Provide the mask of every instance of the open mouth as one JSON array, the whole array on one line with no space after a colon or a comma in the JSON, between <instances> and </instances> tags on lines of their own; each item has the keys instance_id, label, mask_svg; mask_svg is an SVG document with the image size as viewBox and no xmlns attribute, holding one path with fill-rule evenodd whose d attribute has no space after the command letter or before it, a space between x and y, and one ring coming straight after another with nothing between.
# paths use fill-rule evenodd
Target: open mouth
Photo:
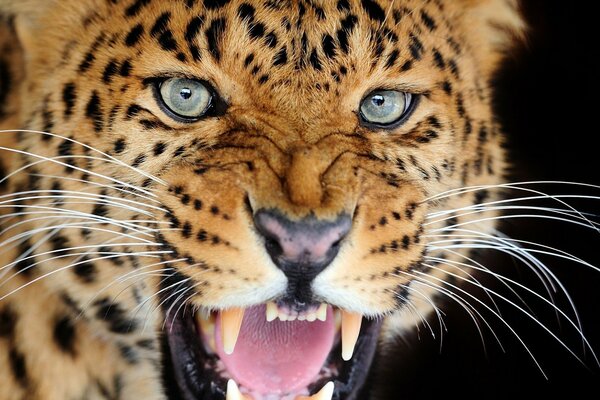
<instances>
[{"instance_id":1,"label":"open mouth","mask_svg":"<svg viewBox=\"0 0 600 400\"><path fill-rule=\"evenodd\" d=\"M168 316L166 323L168 350L172 373L180 397L185 400L308 400L355 399L366 380L375 352L382 320L370 320L325 304L316 305L299 314L272 302L243 309L233 309L216 312L178 313Z\"/></svg>"}]
</instances>

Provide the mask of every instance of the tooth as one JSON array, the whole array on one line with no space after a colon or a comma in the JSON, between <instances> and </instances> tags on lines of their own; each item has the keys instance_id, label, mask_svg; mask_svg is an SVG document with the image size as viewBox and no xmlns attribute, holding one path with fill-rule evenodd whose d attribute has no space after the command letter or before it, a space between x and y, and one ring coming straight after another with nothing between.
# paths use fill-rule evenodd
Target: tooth
<instances>
[{"instance_id":1,"label":"tooth","mask_svg":"<svg viewBox=\"0 0 600 400\"><path fill-rule=\"evenodd\" d=\"M317 318L317 317L316 313L311 313L306 316L306 320L310 322L314 322Z\"/></svg>"},{"instance_id":2,"label":"tooth","mask_svg":"<svg viewBox=\"0 0 600 400\"><path fill-rule=\"evenodd\" d=\"M295 315L290 315L287 317L287 321L295 321L297 318L297 316Z\"/></svg>"},{"instance_id":3,"label":"tooth","mask_svg":"<svg viewBox=\"0 0 600 400\"><path fill-rule=\"evenodd\" d=\"M278 316L281 322L282 321L287 321L288 319L286 314L281 313L280 312Z\"/></svg>"},{"instance_id":4,"label":"tooth","mask_svg":"<svg viewBox=\"0 0 600 400\"><path fill-rule=\"evenodd\" d=\"M308 319L306 318L309 316L302 314L304 315L298 315L297 319L300 321L304 321Z\"/></svg>"},{"instance_id":5,"label":"tooth","mask_svg":"<svg viewBox=\"0 0 600 400\"><path fill-rule=\"evenodd\" d=\"M239 389L238 385L236 383L233 379L229 379L227 386L226 400L250 400L250 397L243 395Z\"/></svg>"},{"instance_id":6,"label":"tooth","mask_svg":"<svg viewBox=\"0 0 600 400\"><path fill-rule=\"evenodd\" d=\"M275 302L268 302L266 306L266 319L269 323L273 321L277 318L278 314L278 308Z\"/></svg>"},{"instance_id":7,"label":"tooth","mask_svg":"<svg viewBox=\"0 0 600 400\"><path fill-rule=\"evenodd\" d=\"M341 327L342 335L342 356L343 360L347 361L351 359L357 342L360 331L362 319L362 315L348 312L342 310L342 323Z\"/></svg>"},{"instance_id":8,"label":"tooth","mask_svg":"<svg viewBox=\"0 0 600 400\"><path fill-rule=\"evenodd\" d=\"M223 344L224 352L229 355L233 353L239 334L244 314L244 309L240 308L232 308L230 309L221 311L221 336Z\"/></svg>"},{"instance_id":9,"label":"tooth","mask_svg":"<svg viewBox=\"0 0 600 400\"><path fill-rule=\"evenodd\" d=\"M333 396L334 388L334 383L330 381L317 393L312 396L309 397L305 396L299 396L294 400L331 400Z\"/></svg>"},{"instance_id":10,"label":"tooth","mask_svg":"<svg viewBox=\"0 0 600 400\"><path fill-rule=\"evenodd\" d=\"M325 303L321 303L318 309L316 314L318 319L321 321L326 321L327 315L327 304Z\"/></svg>"}]
</instances>

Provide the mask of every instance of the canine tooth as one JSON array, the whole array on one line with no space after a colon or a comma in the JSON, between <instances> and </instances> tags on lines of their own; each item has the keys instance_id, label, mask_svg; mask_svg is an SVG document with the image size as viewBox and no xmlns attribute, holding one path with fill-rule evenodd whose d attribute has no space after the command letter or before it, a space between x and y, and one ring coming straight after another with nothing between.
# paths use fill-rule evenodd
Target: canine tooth
<instances>
[{"instance_id":1,"label":"canine tooth","mask_svg":"<svg viewBox=\"0 0 600 400\"><path fill-rule=\"evenodd\" d=\"M244 309L240 308L233 308L221 311L221 336L225 353L229 355L233 353L239 334L244 314Z\"/></svg>"},{"instance_id":2,"label":"canine tooth","mask_svg":"<svg viewBox=\"0 0 600 400\"><path fill-rule=\"evenodd\" d=\"M342 323L341 327L342 335L342 356L343 360L347 361L351 359L357 342L360 331L362 319L362 315L360 314L352 313L342 310Z\"/></svg>"},{"instance_id":3,"label":"canine tooth","mask_svg":"<svg viewBox=\"0 0 600 400\"><path fill-rule=\"evenodd\" d=\"M278 310L278 306L273 302L268 302L266 305L266 321L271 322L277 319L279 311Z\"/></svg>"},{"instance_id":4,"label":"canine tooth","mask_svg":"<svg viewBox=\"0 0 600 400\"><path fill-rule=\"evenodd\" d=\"M316 313L317 319L324 322L325 320L326 322L327 314L327 304L325 303L321 303Z\"/></svg>"},{"instance_id":5,"label":"canine tooth","mask_svg":"<svg viewBox=\"0 0 600 400\"><path fill-rule=\"evenodd\" d=\"M295 399L296 400L331 400L333 396L334 388L334 383L330 381L317 393L312 396L309 397L305 396L300 396Z\"/></svg>"},{"instance_id":6,"label":"canine tooth","mask_svg":"<svg viewBox=\"0 0 600 400\"><path fill-rule=\"evenodd\" d=\"M238 385L236 383L233 379L229 379L227 386L226 400L249 400L251 399L247 396L243 395L239 389Z\"/></svg>"}]
</instances>

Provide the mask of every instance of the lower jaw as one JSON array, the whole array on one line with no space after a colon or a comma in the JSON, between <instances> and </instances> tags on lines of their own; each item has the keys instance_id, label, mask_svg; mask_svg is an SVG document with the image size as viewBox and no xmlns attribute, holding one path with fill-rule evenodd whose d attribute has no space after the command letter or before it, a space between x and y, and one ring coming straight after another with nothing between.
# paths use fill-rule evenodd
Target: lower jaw
<instances>
[{"instance_id":1,"label":"lower jaw","mask_svg":"<svg viewBox=\"0 0 600 400\"><path fill-rule=\"evenodd\" d=\"M232 377L218 355L214 354L202 340L202 333L198 330L195 318L191 313L180 313L175 317L169 316L165 325L167 329L164 342L165 368L165 384L170 400L221 400L227 397L228 380ZM344 362L341 357L341 346L339 341L333 346L321 370L305 388L289 394L253 394L247 397L256 400L295 400L305 396L311 396L320 391L328 382L332 382L334 388L332 398L338 400L353 400L357 398L367 378L375 353L382 321L364 319L352 359ZM251 392L242 387L242 392Z\"/></svg>"}]
</instances>

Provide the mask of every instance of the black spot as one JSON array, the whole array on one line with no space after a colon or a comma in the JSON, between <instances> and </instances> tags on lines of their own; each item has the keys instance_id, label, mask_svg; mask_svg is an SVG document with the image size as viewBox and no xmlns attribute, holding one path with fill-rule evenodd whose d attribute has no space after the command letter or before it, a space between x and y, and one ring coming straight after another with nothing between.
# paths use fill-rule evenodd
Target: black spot
<instances>
[{"instance_id":1,"label":"black spot","mask_svg":"<svg viewBox=\"0 0 600 400\"><path fill-rule=\"evenodd\" d=\"M422 42L413 34L411 34L410 37L410 42L409 47L412 57L416 60L421 60L424 49Z\"/></svg>"},{"instance_id":2,"label":"black spot","mask_svg":"<svg viewBox=\"0 0 600 400\"><path fill-rule=\"evenodd\" d=\"M144 27L140 24L138 24L132 28L127 35L125 40L125 44L129 47L135 46L139 41L144 32Z\"/></svg>"},{"instance_id":3,"label":"black spot","mask_svg":"<svg viewBox=\"0 0 600 400\"><path fill-rule=\"evenodd\" d=\"M70 82L63 87L62 98L65 106L64 113L65 118L68 119L72 115L73 109L75 105L76 99L76 87L74 83Z\"/></svg>"},{"instance_id":4,"label":"black spot","mask_svg":"<svg viewBox=\"0 0 600 400\"><path fill-rule=\"evenodd\" d=\"M197 239L201 242L205 242L206 241L208 237L208 233L204 230L203 229L199 231L197 235Z\"/></svg>"},{"instance_id":5,"label":"black spot","mask_svg":"<svg viewBox=\"0 0 600 400\"><path fill-rule=\"evenodd\" d=\"M0 59L0 118L2 118L4 114L3 110L3 106L4 106L9 93L12 87L12 80L10 71L9 67L6 62Z\"/></svg>"},{"instance_id":6,"label":"black spot","mask_svg":"<svg viewBox=\"0 0 600 400\"><path fill-rule=\"evenodd\" d=\"M265 43L271 48L275 48L277 44L277 37L273 31L265 36Z\"/></svg>"},{"instance_id":7,"label":"black spot","mask_svg":"<svg viewBox=\"0 0 600 400\"><path fill-rule=\"evenodd\" d=\"M86 107L86 116L92 121L93 125L95 131L98 132L102 131L104 125L102 112L100 99L98 93L94 91Z\"/></svg>"},{"instance_id":8,"label":"black spot","mask_svg":"<svg viewBox=\"0 0 600 400\"><path fill-rule=\"evenodd\" d=\"M402 248L406 250L407 249L409 248L410 244L410 237L408 235L404 235L402 239Z\"/></svg>"},{"instance_id":9,"label":"black spot","mask_svg":"<svg viewBox=\"0 0 600 400\"><path fill-rule=\"evenodd\" d=\"M126 120L129 120L137 116L142 109L142 107L137 104L131 104L128 108L126 112L126 117L125 115Z\"/></svg>"},{"instance_id":10,"label":"black spot","mask_svg":"<svg viewBox=\"0 0 600 400\"><path fill-rule=\"evenodd\" d=\"M424 24L430 31L434 31L437 27L435 21L426 11L422 10L421 9L420 17L421 15L421 19Z\"/></svg>"},{"instance_id":11,"label":"black spot","mask_svg":"<svg viewBox=\"0 0 600 400\"><path fill-rule=\"evenodd\" d=\"M341 23L341 28L337 32L337 37L340 48L344 53L348 54L349 44L349 36L352 32L358 22L358 18L354 15L348 15Z\"/></svg>"},{"instance_id":12,"label":"black spot","mask_svg":"<svg viewBox=\"0 0 600 400\"><path fill-rule=\"evenodd\" d=\"M75 344L76 334L75 327L72 320L68 316L64 316L56 320L54 327L53 336L55 342L60 350L71 355L75 355Z\"/></svg>"},{"instance_id":13,"label":"black spot","mask_svg":"<svg viewBox=\"0 0 600 400\"><path fill-rule=\"evenodd\" d=\"M159 142L155 144L153 151L154 156L158 156L162 154L163 154L167 147L167 145L163 142Z\"/></svg>"},{"instance_id":14,"label":"black spot","mask_svg":"<svg viewBox=\"0 0 600 400\"><path fill-rule=\"evenodd\" d=\"M93 53L92 52L88 52L84 57L82 61L79 66L79 72L82 73L86 72L91 66L91 65L95 59L95 57Z\"/></svg>"},{"instance_id":15,"label":"black spot","mask_svg":"<svg viewBox=\"0 0 600 400\"><path fill-rule=\"evenodd\" d=\"M401 214L395 211L391 213L393 214L392 215L395 220L400 220L401 218Z\"/></svg>"},{"instance_id":16,"label":"black spot","mask_svg":"<svg viewBox=\"0 0 600 400\"><path fill-rule=\"evenodd\" d=\"M373 0L362 0L362 6L369 16L370 18L379 22L385 22L385 12L378 3Z\"/></svg>"},{"instance_id":17,"label":"black spot","mask_svg":"<svg viewBox=\"0 0 600 400\"><path fill-rule=\"evenodd\" d=\"M222 33L224 32L226 26L226 22L224 18L219 18L212 21L210 26L206 31L206 36L207 38L209 51L218 62L221 57L220 42Z\"/></svg>"},{"instance_id":18,"label":"black spot","mask_svg":"<svg viewBox=\"0 0 600 400\"><path fill-rule=\"evenodd\" d=\"M311 64L315 70L321 70L322 68L321 63L318 56L316 49L312 49L314 50L312 51L309 59Z\"/></svg>"},{"instance_id":19,"label":"black spot","mask_svg":"<svg viewBox=\"0 0 600 400\"><path fill-rule=\"evenodd\" d=\"M263 37L265 33L265 28L264 24L260 23L253 23L250 25L249 32L248 31L249 35L252 39L258 39Z\"/></svg>"},{"instance_id":20,"label":"black spot","mask_svg":"<svg viewBox=\"0 0 600 400\"><path fill-rule=\"evenodd\" d=\"M399 56L399 51L396 49L395 49L388 55L387 60L385 66L387 68L391 68L395 63Z\"/></svg>"},{"instance_id":21,"label":"black spot","mask_svg":"<svg viewBox=\"0 0 600 400\"><path fill-rule=\"evenodd\" d=\"M123 343L119 343L118 346L120 352L122 357L123 357L128 364L133 365L137 364L139 361L139 357L137 353L134 348L128 345ZM109 398L113 398L112 396Z\"/></svg>"},{"instance_id":22,"label":"black spot","mask_svg":"<svg viewBox=\"0 0 600 400\"><path fill-rule=\"evenodd\" d=\"M286 64L288 59L286 47L282 47L275 55L273 59L273 65L277 66Z\"/></svg>"},{"instance_id":23,"label":"black spot","mask_svg":"<svg viewBox=\"0 0 600 400\"><path fill-rule=\"evenodd\" d=\"M17 316L12 309L8 306L7 306L0 310L0 338L5 337L12 337L14 333L15 326L17 321Z\"/></svg>"},{"instance_id":24,"label":"black spot","mask_svg":"<svg viewBox=\"0 0 600 400\"><path fill-rule=\"evenodd\" d=\"M386 217L384 216L380 218L379 224L380 226L384 226L387 225L388 221Z\"/></svg>"},{"instance_id":25,"label":"black spot","mask_svg":"<svg viewBox=\"0 0 600 400\"><path fill-rule=\"evenodd\" d=\"M204 0L204 5L207 9L211 10L215 10L224 7L231 0Z\"/></svg>"},{"instance_id":26,"label":"black spot","mask_svg":"<svg viewBox=\"0 0 600 400\"><path fill-rule=\"evenodd\" d=\"M142 8L149 4L152 0L136 0L126 9L125 14L127 17L131 17L135 16L140 12Z\"/></svg>"},{"instance_id":27,"label":"black spot","mask_svg":"<svg viewBox=\"0 0 600 400\"><path fill-rule=\"evenodd\" d=\"M402 65L400 69L403 72L405 72L411 69L412 67L412 61L410 60L406 60Z\"/></svg>"},{"instance_id":28,"label":"black spot","mask_svg":"<svg viewBox=\"0 0 600 400\"><path fill-rule=\"evenodd\" d=\"M109 331L120 334L128 334L134 332L137 328L138 325L136 321L126 317L126 313L118 303L112 302L107 298L99 300L94 304L98 307L96 314L97 318L104 321L109 325Z\"/></svg>"},{"instance_id":29,"label":"black spot","mask_svg":"<svg viewBox=\"0 0 600 400\"><path fill-rule=\"evenodd\" d=\"M102 78L103 82L108 84L112 81L112 77L116 74L118 70L118 66L117 62L113 58L106 66L103 72L103 76Z\"/></svg>"},{"instance_id":30,"label":"black spot","mask_svg":"<svg viewBox=\"0 0 600 400\"><path fill-rule=\"evenodd\" d=\"M200 16L195 16L188 24L187 28L186 29L185 37L186 41L190 44L195 40L202 27L204 23L204 19Z\"/></svg>"},{"instance_id":31,"label":"black spot","mask_svg":"<svg viewBox=\"0 0 600 400\"><path fill-rule=\"evenodd\" d=\"M332 59L335 57L335 43L333 37L328 34L323 36L322 43L322 48L324 53L327 58Z\"/></svg>"},{"instance_id":32,"label":"black spot","mask_svg":"<svg viewBox=\"0 0 600 400\"><path fill-rule=\"evenodd\" d=\"M443 90L447 95L451 95L452 93L452 86L450 82L449 81L445 81L442 84L442 88Z\"/></svg>"},{"instance_id":33,"label":"black spot","mask_svg":"<svg viewBox=\"0 0 600 400\"><path fill-rule=\"evenodd\" d=\"M145 154L139 154L134 160L131 165L132 167L136 168L146 161L147 157Z\"/></svg>"},{"instance_id":34,"label":"black spot","mask_svg":"<svg viewBox=\"0 0 600 400\"><path fill-rule=\"evenodd\" d=\"M255 12L255 8L251 5L247 3L242 3L238 8L238 16L243 20L252 21L254 18Z\"/></svg>"},{"instance_id":35,"label":"black spot","mask_svg":"<svg viewBox=\"0 0 600 400\"><path fill-rule=\"evenodd\" d=\"M98 271L94 263L86 260L81 260L77 264L73 266L73 271L82 282L87 284L92 283L96 280L97 275Z\"/></svg>"},{"instance_id":36,"label":"black spot","mask_svg":"<svg viewBox=\"0 0 600 400\"><path fill-rule=\"evenodd\" d=\"M200 210L202 209L202 205L203 205L201 200L196 199L195 201L194 199L194 209L196 210Z\"/></svg>"},{"instance_id":37,"label":"black spot","mask_svg":"<svg viewBox=\"0 0 600 400\"><path fill-rule=\"evenodd\" d=\"M250 53L244 60L244 66L246 67L251 64L255 57L253 53Z\"/></svg>"},{"instance_id":38,"label":"black spot","mask_svg":"<svg viewBox=\"0 0 600 400\"><path fill-rule=\"evenodd\" d=\"M436 66L440 69L445 69L446 65L445 61L443 57L440 52L436 49L433 49L432 52L433 52L434 62Z\"/></svg>"},{"instance_id":39,"label":"black spot","mask_svg":"<svg viewBox=\"0 0 600 400\"><path fill-rule=\"evenodd\" d=\"M338 0L337 5L337 9L340 11L349 11L350 9L350 5L348 0Z\"/></svg>"},{"instance_id":40,"label":"black spot","mask_svg":"<svg viewBox=\"0 0 600 400\"><path fill-rule=\"evenodd\" d=\"M126 147L126 143L125 139L121 138L114 142L113 147L114 152L118 154L122 153L125 149Z\"/></svg>"},{"instance_id":41,"label":"black spot","mask_svg":"<svg viewBox=\"0 0 600 400\"><path fill-rule=\"evenodd\" d=\"M9 360L12 372L16 380L23 388L27 388L28 384L28 379L26 365L26 361L24 355L18 351L14 348L11 348L9 355Z\"/></svg>"},{"instance_id":42,"label":"black spot","mask_svg":"<svg viewBox=\"0 0 600 400\"><path fill-rule=\"evenodd\" d=\"M210 212L214 215L218 215L220 211L218 207L215 205L214 205L210 208Z\"/></svg>"},{"instance_id":43,"label":"black spot","mask_svg":"<svg viewBox=\"0 0 600 400\"><path fill-rule=\"evenodd\" d=\"M119 70L120 75L124 77L128 77L130 75L132 68L131 61L129 60L125 60L121 66L120 71Z\"/></svg>"},{"instance_id":44,"label":"black spot","mask_svg":"<svg viewBox=\"0 0 600 400\"><path fill-rule=\"evenodd\" d=\"M181 232L183 237L186 238L190 238L192 233L192 227L190 223L186 221L183 226Z\"/></svg>"},{"instance_id":45,"label":"black spot","mask_svg":"<svg viewBox=\"0 0 600 400\"><path fill-rule=\"evenodd\" d=\"M174 128L172 128L161 121L157 119L150 120L148 119L144 119L139 121L139 124L143 126L144 128L149 130L156 129L168 130L172 130Z\"/></svg>"}]
</instances>

